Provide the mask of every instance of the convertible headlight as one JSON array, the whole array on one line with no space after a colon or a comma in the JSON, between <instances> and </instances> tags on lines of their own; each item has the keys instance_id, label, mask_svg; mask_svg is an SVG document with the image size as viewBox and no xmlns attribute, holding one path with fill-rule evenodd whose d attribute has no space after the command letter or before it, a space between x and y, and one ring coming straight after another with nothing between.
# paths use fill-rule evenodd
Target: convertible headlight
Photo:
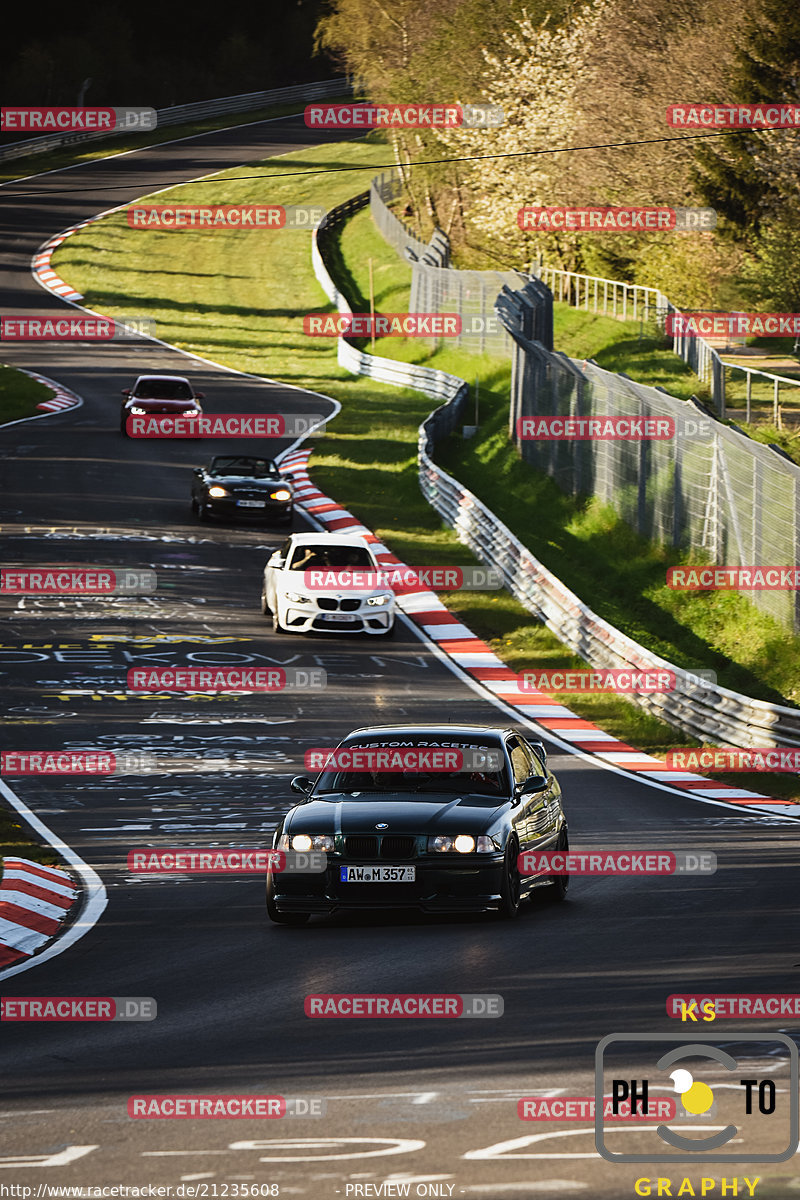
<instances>
[{"instance_id":1,"label":"convertible headlight","mask_svg":"<svg viewBox=\"0 0 800 1200\"><path fill-rule=\"evenodd\" d=\"M465 854L474 852L483 853L491 853L497 850L490 836L480 835L477 840L471 835L462 834L460 835L437 835L428 837L427 847L429 852L445 853L450 852Z\"/></svg>"},{"instance_id":2,"label":"convertible headlight","mask_svg":"<svg viewBox=\"0 0 800 1200\"><path fill-rule=\"evenodd\" d=\"M146 415L147 410L139 406L133 405L129 410L129 414L134 415Z\"/></svg>"},{"instance_id":3,"label":"convertible headlight","mask_svg":"<svg viewBox=\"0 0 800 1200\"><path fill-rule=\"evenodd\" d=\"M291 492L287 489L281 489L271 493L269 498L279 501L287 501L291 499Z\"/></svg>"},{"instance_id":4,"label":"convertible headlight","mask_svg":"<svg viewBox=\"0 0 800 1200\"><path fill-rule=\"evenodd\" d=\"M334 839L332 835L310 835L302 833L291 836L285 834L279 839L278 849L289 849L300 852L317 851L332 852L334 848Z\"/></svg>"},{"instance_id":5,"label":"convertible headlight","mask_svg":"<svg viewBox=\"0 0 800 1200\"><path fill-rule=\"evenodd\" d=\"M217 498L225 497L229 495L229 491L221 486L215 485L210 488L208 493L210 497Z\"/></svg>"},{"instance_id":6,"label":"convertible headlight","mask_svg":"<svg viewBox=\"0 0 800 1200\"><path fill-rule=\"evenodd\" d=\"M285 591L284 595L286 599L293 603L302 604L308 604L312 603L311 598L301 593L293 591Z\"/></svg>"},{"instance_id":7,"label":"convertible headlight","mask_svg":"<svg viewBox=\"0 0 800 1200\"><path fill-rule=\"evenodd\" d=\"M393 593L383 593L378 595L368 597L366 601L367 605L372 606L384 606L390 603L393 598Z\"/></svg>"}]
</instances>

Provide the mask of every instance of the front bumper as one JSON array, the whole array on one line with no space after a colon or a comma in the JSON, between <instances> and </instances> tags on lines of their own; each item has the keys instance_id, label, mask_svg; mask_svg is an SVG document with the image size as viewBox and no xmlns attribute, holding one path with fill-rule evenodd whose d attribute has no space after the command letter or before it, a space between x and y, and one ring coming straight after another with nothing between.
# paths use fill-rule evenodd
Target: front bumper
<instances>
[{"instance_id":1,"label":"front bumper","mask_svg":"<svg viewBox=\"0 0 800 1200\"><path fill-rule=\"evenodd\" d=\"M320 608L316 602L306 605L301 605L287 601L281 620L282 625L288 630L299 633L320 632L341 633L360 632L377 635L385 634L392 626L395 616L394 606L376 607L362 603L353 611L328 610ZM347 620L337 619L346 616Z\"/></svg>"},{"instance_id":2,"label":"front bumper","mask_svg":"<svg viewBox=\"0 0 800 1200\"><path fill-rule=\"evenodd\" d=\"M444 913L466 912L477 913L497 910L500 904L504 859L503 854L487 854L465 860L443 863L440 857L397 860L397 865L415 866L417 879L410 883L342 883L339 871L340 866L386 866L386 860L372 859L351 860L339 855L329 855L325 872L317 874L269 875L267 885L272 888L275 905L283 912L324 915L341 911L404 910Z\"/></svg>"},{"instance_id":3,"label":"front bumper","mask_svg":"<svg viewBox=\"0 0 800 1200\"><path fill-rule=\"evenodd\" d=\"M235 498L208 498L205 503L206 510L211 515L237 520L263 521L273 519L289 519L293 511L293 501L277 501L266 498L264 507L255 508L237 505Z\"/></svg>"}]
</instances>

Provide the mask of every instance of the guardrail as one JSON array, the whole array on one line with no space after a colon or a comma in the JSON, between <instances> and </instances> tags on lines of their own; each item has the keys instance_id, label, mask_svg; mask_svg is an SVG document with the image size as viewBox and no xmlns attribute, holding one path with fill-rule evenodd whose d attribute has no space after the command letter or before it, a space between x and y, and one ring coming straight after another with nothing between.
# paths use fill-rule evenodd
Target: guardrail
<instances>
[{"instance_id":1,"label":"guardrail","mask_svg":"<svg viewBox=\"0 0 800 1200\"><path fill-rule=\"evenodd\" d=\"M228 113L248 112L285 101L322 99L351 92L351 85L344 76L322 81L174 106L158 110L156 128L178 125ZM131 131L120 129L112 131L104 130L52 134L0 146L0 161L6 161L88 141L116 136Z\"/></svg>"},{"instance_id":2,"label":"guardrail","mask_svg":"<svg viewBox=\"0 0 800 1200\"><path fill-rule=\"evenodd\" d=\"M586 311L590 311L590 296L593 312L620 320L648 320L652 317L663 330L667 315L681 313L659 289L569 271L559 268L536 265L532 271L551 287L555 298ZM725 374L724 365L717 351L703 338L677 334L672 338L674 351L686 362L702 381L709 384L715 406L721 419L726 418ZM603 285L601 298L599 285Z\"/></svg>"},{"instance_id":3,"label":"guardrail","mask_svg":"<svg viewBox=\"0 0 800 1200\"><path fill-rule=\"evenodd\" d=\"M800 381L784 376L779 376L772 373L749 367L743 364L722 360L724 367L729 370L737 370L746 373L746 422L751 423L752 397L752 379L754 375L773 381L773 421L777 429L781 429L779 402L779 390L781 385L800 387Z\"/></svg>"},{"instance_id":4,"label":"guardrail","mask_svg":"<svg viewBox=\"0 0 800 1200\"><path fill-rule=\"evenodd\" d=\"M337 361L349 371L395 385L411 387L444 401L419 426L418 468L421 491L427 500L479 560L500 570L506 587L522 605L549 628L564 645L594 668L666 669L675 673L677 688L672 692L631 695L636 704L680 729L711 743L744 746L800 746L800 710L757 700L717 685L707 684L695 674L668 662L639 644L593 612L549 570L515 536L473 493L436 465L431 456L437 441L457 427L462 419L468 396L467 382L442 372L365 354L340 337ZM327 271L323 256L325 237L351 214L368 205L368 191L327 212L312 236L312 261L316 277L328 297L342 314L353 311Z\"/></svg>"}]
</instances>

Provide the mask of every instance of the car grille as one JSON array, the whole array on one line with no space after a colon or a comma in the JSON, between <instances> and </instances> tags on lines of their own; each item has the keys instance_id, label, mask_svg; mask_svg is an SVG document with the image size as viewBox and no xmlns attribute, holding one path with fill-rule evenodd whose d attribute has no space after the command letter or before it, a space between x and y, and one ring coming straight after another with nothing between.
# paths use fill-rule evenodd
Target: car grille
<instances>
[{"instance_id":1,"label":"car grille","mask_svg":"<svg viewBox=\"0 0 800 1200\"><path fill-rule=\"evenodd\" d=\"M251 489L233 489L233 495L237 498L259 500L263 500L266 494L262 491Z\"/></svg>"},{"instance_id":2,"label":"car grille","mask_svg":"<svg viewBox=\"0 0 800 1200\"><path fill-rule=\"evenodd\" d=\"M360 602L357 598L345 598L338 600L332 597L318 597L317 602L320 609L327 611L338 611L351 612L355 611L359 608Z\"/></svg>"},{"instance_id":3,"label":"car grille","mask_svg":"<svg viewBox=\"0 0 800 1200\"><path fill-rule=\"evenodd\" d=\"M380 838L373 835L351 835L344 839L345 856L356 858L379 858L387 860L414 858L417 839L412 835L385 835Z\"/></svg>"}]
</instances>

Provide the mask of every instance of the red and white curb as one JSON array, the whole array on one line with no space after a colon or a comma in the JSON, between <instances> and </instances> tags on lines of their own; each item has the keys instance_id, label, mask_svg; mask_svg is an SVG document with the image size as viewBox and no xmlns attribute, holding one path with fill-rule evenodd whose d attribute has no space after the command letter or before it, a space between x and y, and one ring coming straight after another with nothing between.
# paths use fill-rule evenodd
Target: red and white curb
<instances>
[{"instance_id":1,"label":"red and white curb","mask_svg":"<svg viewBox=\"0 0 800 1200\"><path fill-rule=\"evenodd\" d=\"M83 402L77 395L57 382L32 371L24 370L25 374L52 390L54 394L52 398L36 405L37 409L47 413L60 412L81 406Z\"/></svg>"},{"instance_id":2,"label":"red and white curb","mask_svg":"<svg viewBox=\"0 0 800 1200\"><path fill-rule=\"evenodd\" d=\"M800 804L727 785L683 769L669 769L665 762L615 738L543 692L520 690L517 674L448 610L434 592L422 589L397 600L402 611L460 673L520 717L533 723L568 752L583 754L625 774L631 773L662 790L677 790L709 803L800 817ZM314 486L307 473L311 449L296 449L281 457L281 468L294 477L296 499L304 510L331 531L361 535L372 544L376 558L383 564L403 565L365 525Z\"/></svg>"},{"instance_id":3,"label":"red and white curb","mask_svg":"<svg viewBox=\"0 0 800 1200\"><path fill-rule=\"evenodd\" d=\"M60 278L51 265L52 254L63 241L72 234L92 223L94 219L82 222L63 231L51 238L40 247L32 261L32 272L37 281L47 290L67 300L79 301L85 298L70 285Z\"/></svg>"},{"instance_id":4,"label":"red and white curb","mask_svg":"<svg viewBox=\"0 0 800 1200\"><path fill-rule=\"evenodd\" d=\"M70 910L79 897L72 877L65 871L20 858L6 857L2 865L2 877L0 881L0 969L30 958L47 946L58 933Z\"/></svg>"}]
</instances>

